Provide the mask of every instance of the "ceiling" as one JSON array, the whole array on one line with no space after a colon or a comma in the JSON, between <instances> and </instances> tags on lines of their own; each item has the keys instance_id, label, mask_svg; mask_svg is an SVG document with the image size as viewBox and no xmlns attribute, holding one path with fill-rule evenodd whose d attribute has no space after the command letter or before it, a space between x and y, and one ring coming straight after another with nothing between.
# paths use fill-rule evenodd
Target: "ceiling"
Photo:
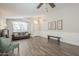
<instances>
[{"instance_id":1,"label":"ceiling","mask_svg":"<svg viewBox=\"0 0 79 59\"><path fill-rule=\"evenodd\" d=\"M40 9L37 9L38 3L0 3L0 13L1 15L10 16L27 16L40 15L45 15L43 14L54 12L55 10L59 10L60 9L65 8L65 6L72 5L70 4L64 3L66 4L62 3L55 3L56 7L55 8L51 8L47 3L47 6L45 5L44 3ZM48 12L46 12L46 7L48 8Z\"/></svg>"}]
</instances>

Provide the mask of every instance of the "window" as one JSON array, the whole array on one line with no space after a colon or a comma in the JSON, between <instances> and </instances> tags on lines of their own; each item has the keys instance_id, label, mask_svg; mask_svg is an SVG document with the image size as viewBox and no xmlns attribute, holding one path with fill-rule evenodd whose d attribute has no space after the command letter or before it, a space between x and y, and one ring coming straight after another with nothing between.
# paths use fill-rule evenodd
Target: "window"
<instances>
[{"instance_id":1,"label":"window","mask_svg":"<svg viewBox=\"0 0 79 59\"><path fill-rule=\"evenodd\" d=\"M13 27L13 32L27 32L28 28L28 23L26 22L18 22L14 21L13 23L12 21Z\"/></svg>"}]
</instances>

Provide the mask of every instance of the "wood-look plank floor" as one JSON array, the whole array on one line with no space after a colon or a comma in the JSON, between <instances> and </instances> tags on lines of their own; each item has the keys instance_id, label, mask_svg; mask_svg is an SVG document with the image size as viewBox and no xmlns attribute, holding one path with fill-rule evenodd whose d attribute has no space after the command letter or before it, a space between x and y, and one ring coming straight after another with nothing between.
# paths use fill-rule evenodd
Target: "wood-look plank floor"
<instances>
[{"instance_id":1,"label":"wood-look plank floor","mask_svg":"<svg viewBox=\"0 0 79 59\"><path fill-rule=\"evenodd\" d=\"M20 56L79 56L79 46L72 45L65 43L61 42L60 44L57 44L57 42L53 40L49 40L48 42L48 39L41 37L33 37L33 38L21 40L15 41L13 42L21 44L20 45Z\"/></svg>"}]
</instances>

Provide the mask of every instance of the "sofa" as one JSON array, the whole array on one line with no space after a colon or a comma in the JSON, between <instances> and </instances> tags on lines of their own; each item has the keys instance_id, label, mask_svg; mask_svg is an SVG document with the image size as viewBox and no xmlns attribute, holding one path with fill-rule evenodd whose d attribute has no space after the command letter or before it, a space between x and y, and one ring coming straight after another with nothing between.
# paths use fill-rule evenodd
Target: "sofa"
<instances>
[{"instance_id":1,"label":"sofa","mask_svg":"<svg viewBox=\"0 0 79 59\"><path fill-rule=\"evenodd\" d=\"M26 32L13 32L12 37L13 42L15 40L19 40L26 39L30 38L30 33Z\"/></svg>"}]
</instances>

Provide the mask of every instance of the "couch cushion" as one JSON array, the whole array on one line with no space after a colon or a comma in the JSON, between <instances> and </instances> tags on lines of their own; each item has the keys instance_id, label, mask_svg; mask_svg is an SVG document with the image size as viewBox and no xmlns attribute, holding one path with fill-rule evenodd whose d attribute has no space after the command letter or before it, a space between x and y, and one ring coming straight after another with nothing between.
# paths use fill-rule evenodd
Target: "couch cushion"
<instances>
[{"instance_id":1,"label":"couch cushion","mask_svg":"<svg viewBox=\"0 0 79 59\"><path fill-rule=\"evenodd\" d=\"M18 33L14 33L14 36L17 37L20 35Z\"/></svg>"},{"instance_id":2,"label":"couch cushion","mask_svg":"<svg viewBox=\"0 0 79 59\"><path fill-rule=\"evenodd\" d=\"M9 38L0 37L0 50L1 48L0 52L1 51L7 50L7 48L10 44L11 42Z\"/></svg>"},{"instance_id":3,"label":"couch cushion","mask_svg":"<svg viewBox=\"0 0 79 59\"><path fill-rule=\"evenodd\" d=\"M0 43L3 45L9 45L11 42L9 38L0 37L0 41L2 41Z\"/></svg>"},{"instance_id":4,"label":"couch cushion","mask_svg":"<svg viewBox=\"0 0 79 59\"><path fill-rule=\"evenodd\" d=\"M26 36L28 36L28 33L25 33Z\"/></svg>"}]
</instances>

